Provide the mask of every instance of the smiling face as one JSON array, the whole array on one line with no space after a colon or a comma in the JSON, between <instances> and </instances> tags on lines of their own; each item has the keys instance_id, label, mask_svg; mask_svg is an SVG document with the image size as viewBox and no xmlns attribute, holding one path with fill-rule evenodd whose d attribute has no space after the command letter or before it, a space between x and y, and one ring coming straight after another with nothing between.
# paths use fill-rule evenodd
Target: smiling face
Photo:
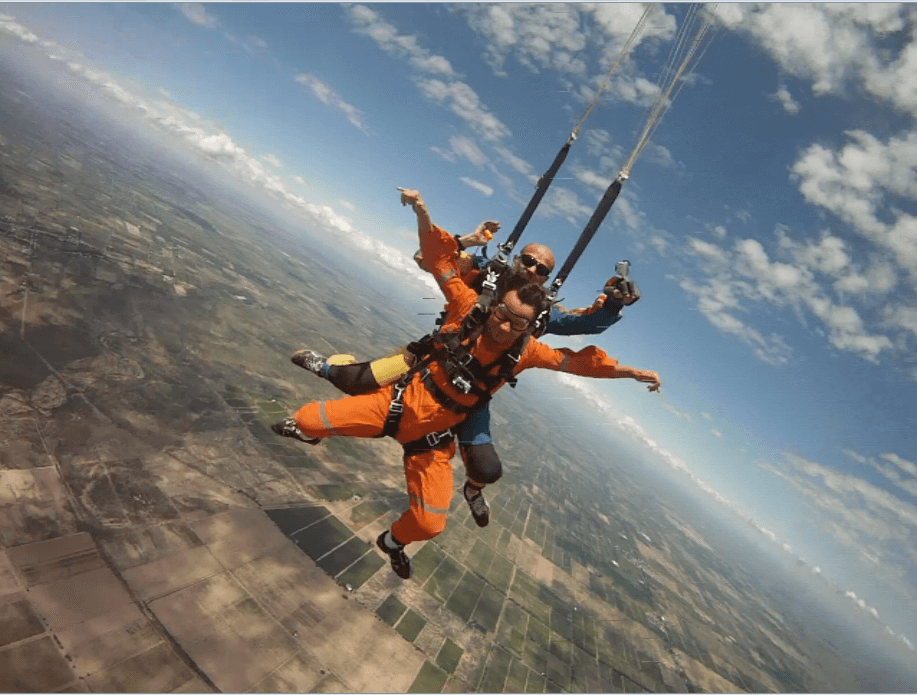
<instances>
[{"instance_id":1,"label":"smiling face","mask_svg":"<svg viewBox=\"0 0 917 695\"><path fill-rule=\"evenodd\" d=\"M549 248L543 245L534 243L528 245L522 249L519 255L514 259L513 268L523 270L529 273L533 282L543 284L553 270L555 262L553 254ZM526 268L522 261L524 256L528 256L536 262ZM547 273L538 273L542 270L547 269Z\"/></svg>"},{"instance_id":2,"label":"smiling face","mask_svg":"<svg viewBox=\"0 0 917 695\"><path fill-rule=\"evenodd\" d=\"M536 312L535 308L522 302L516 290L510 290L504 297L502 302L495 307L487 321L486 328L488 338L501 345L511 344L524 333L534 319Z\"/></svg>"}]
</instances>

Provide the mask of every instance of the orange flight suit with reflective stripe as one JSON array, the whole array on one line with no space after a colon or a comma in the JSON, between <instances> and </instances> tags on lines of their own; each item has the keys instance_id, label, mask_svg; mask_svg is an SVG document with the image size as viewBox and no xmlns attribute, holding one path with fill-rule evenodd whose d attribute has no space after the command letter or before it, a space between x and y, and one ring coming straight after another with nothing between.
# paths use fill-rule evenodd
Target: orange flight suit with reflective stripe
<instances>
[{"instance_id":1,"label":"orange flight suit with reflective stripe","mask_svg":"<svg viewBox=\"0 0 917 695\"><path fill-rule=\"evenodd\" d=\"M392 526L392 535L403 544L433 538L444 530L453 492L451 459L455 453L454 440L448 447L404 456L404 464L410 507ZM387 386L367 394L335 400L309 403L299 410L294 417L300 430L309 438L344 436L370 438L381 434L392 397L392 386ZM433 231L421 238L421 249L448 301L444 331L457 331L463 318L474 307L478 295L462 281L457 267L455 239L444 230L435 226ZM530 338L513 373L536 367L595 377L613 377L617 363L599 348L591 346L577 352L566 348L555 349ZM404 410L395 439L403 444L416 440L429 433L446 430L464 419L464 415L454 413L436 400L420 379L416 373L404 392ZM481 364L493 363L509 346L496 345L484 331L471 350ZM464 405L475 405L476 396L460 393L449 382L441 365L434 363L429 366L432 378L451 398Z\"/></svg>"}]
</instances>

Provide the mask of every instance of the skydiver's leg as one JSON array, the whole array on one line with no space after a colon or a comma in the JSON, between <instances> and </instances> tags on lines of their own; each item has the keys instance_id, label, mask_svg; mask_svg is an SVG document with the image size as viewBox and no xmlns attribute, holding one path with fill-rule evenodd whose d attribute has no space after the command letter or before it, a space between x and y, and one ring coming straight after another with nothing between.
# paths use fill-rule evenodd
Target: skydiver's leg
<instances>
[{"instance_id":1,"label":"skydiver's leg","mask_svg":"<svg viewBox=\"0 0 917 695\"><path fill-rule=\"evenodd\" d=\"M341 399L308 403L295 413L294 418L299 429L306 437L320 439L332 436L343 436L369 438L380 435L386 418L391 397L391 388L381 388L370 393Z\"/></svg>"},{"instance_id":2,"label":"skydiver's leg","mask_svg":"<svg viewBox=\"0 0 917 695\"><path fill-rule=\"evenodd\" d=\"M431 539L443 532L446 525L446 517L451 503L453 476L450 461L455 452L455 443L447 447L408 455L404 459L404 467L410 506L391 527L392 535L402 544Z\"/></svg>"},{"instance_id":3,"label":"skydiver's leg","mask_svg":"<svg viewBox=\"0 0 917 695\"><path fill-rule=\"evenodd\" d=\"M502 475L502 464L493 445L489 427L490 423L489 402L485 404L473 412L456 428L462 457L466 470L467 479L463 491L466 501L479 528L489 524L489 507L483 495L482 491L485 486L497 482Z\"/></svg>"},{"instance_id":4,"label":"skydiver's leg","mask_svg":"<svg viewBox=\"0 0 917 695\"><path fill-rule=\"evenodd\" d=\"M408 543L434 538L444 530L452 495L452 469L450 461L455 452L455 442L450 442L450 447L404 455L404 466L410 507L391 526L389 530L380 534L376 541L377 547L389 556L392 569L400 578L407 579L411 577L411 561L403 550Z\"/></svg>"},{"instance_id":5,"label":"skydiver's leg","mask_svg":"<svg viewBox=\"0 0 917 695\"><path fill-rule=\"evenodd\" d=\"M299 350L290 358L294 363L329 381L344 393L354 396L364 394L397 381L411 366L410 354L405 351L369 362L356 363L351 356L335 355L326 359L312 350Z\"/></svg>"}]
</instances>

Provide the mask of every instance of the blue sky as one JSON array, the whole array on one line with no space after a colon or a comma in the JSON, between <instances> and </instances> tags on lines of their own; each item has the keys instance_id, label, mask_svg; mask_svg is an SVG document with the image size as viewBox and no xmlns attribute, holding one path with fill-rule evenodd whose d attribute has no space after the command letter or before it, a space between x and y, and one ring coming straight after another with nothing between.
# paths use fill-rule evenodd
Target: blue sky
<instances>
[{"instance_id":1,"label":"blue sky","mask_svg":"<svg viewBox=\"0 0 917 695\"><path fill-rule=\"evenodd\" d=\"M593 243L561 291L567 307L588 305L621 258L629 258L644 298L596 343L626 364L659 370L664 382L660 397L633 383L562 379L543 383L577 393L595 406L596 419L625 431L719 501L733 508L860 603L863 610L915 644L917 619L917 401L917 294L917 45L912 30L917 9L902 5L720 4L718 30L694 77L674 102ZM107 109L130 107L142 127L159 129L183 147L279 201L294 219L391 266L421 297L432 287L409 260L417 242L414 218L397 200L395 186L419 187L437 221L453 232L468 232L484 219L499 219L508 234L542 173L570 132L644 9L639 5L75 4L0 5L0 41L25 55L45 55L102 96ZM562 261L599 199L632 149L657 90L658 75L687 12L687 5L658 6L625 66L606 92L522 240L548 243ZM592 341L554 337L551 344L581 347Z\"/></svg>"}]
</instances>

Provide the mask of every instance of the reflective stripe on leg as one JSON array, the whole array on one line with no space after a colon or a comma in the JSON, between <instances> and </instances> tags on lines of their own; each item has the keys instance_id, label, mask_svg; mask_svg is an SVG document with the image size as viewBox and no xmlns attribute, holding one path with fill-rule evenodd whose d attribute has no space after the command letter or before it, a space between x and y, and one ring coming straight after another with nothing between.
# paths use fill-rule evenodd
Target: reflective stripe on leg
<instances>
[{"instance_id":1,"label":"reflective stripe on leg","mask_svg":"<svg viewBox=\"0 0 917 695\"><path fill-rule=\"evenodd\" d=\"M402 543L407 543L430 539L438 535L445 529L447 514L452 500L452 469L450 461L455 451L454 444L447 448L418 453L406 457L404 463L410 507L392 526L392 532Z\"/></svg>"},{"instance_id":2,"label":"reflective stripe on leg","mask_svg":"<svg viewBox=\"0 0 917 695\"><path fill-rule=\"evenodd\" d=\"M321 402L313 402L302 407L294 416L298 427L306 436L314 438L324 438L332 436L343 436L369 438L377 436L380 432L386 416L390 397L388 393L378 390L368 394Z\"/></svg>"},{"instance_id":3,"label":"reflective stripe on leg","mask_svg":"<svg viewBox=\"0 0 917 695\"><path fill-rule=\"evenodd\" d=\"M326 400L319 403L319 414L322 424L329 433L334 436L342 436L340 432L336 431L331 425L327 413Z\"/></svg>"}]
</instances>

